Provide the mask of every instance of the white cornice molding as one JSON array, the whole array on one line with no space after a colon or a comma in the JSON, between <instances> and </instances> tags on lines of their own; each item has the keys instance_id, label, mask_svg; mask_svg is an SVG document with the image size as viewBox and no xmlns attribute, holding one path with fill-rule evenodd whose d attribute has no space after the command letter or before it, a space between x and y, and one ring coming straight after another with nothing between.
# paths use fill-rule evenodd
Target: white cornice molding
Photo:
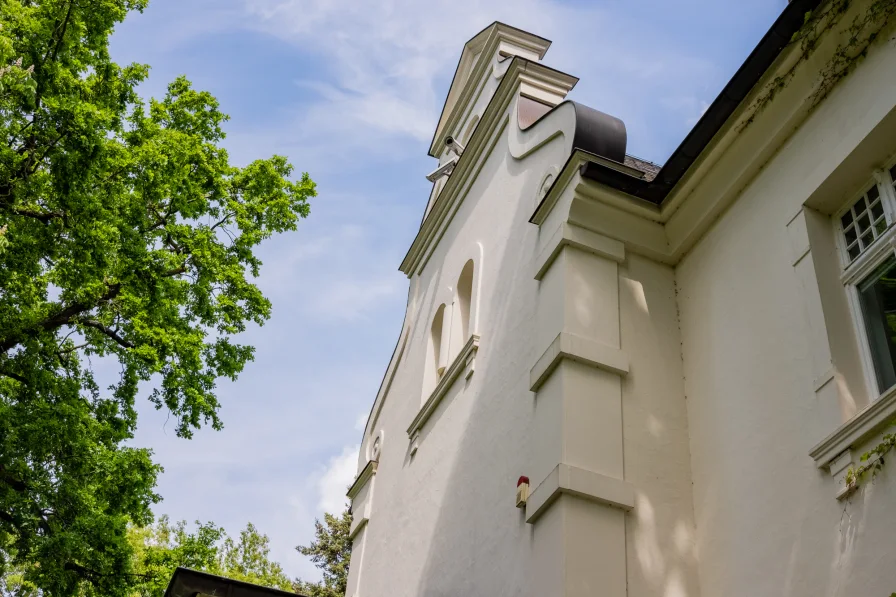
<instances>
[{"instance_id":1,"label":"white cornice molding","mask_svg":"<svg viewBox=\"0 0 896 597\"><path fill-rule=\"evenodd\" d=\"M867 440L893 422L896 417L896 386L862 410L811 449L809 454L819 468L827 468L840 454L849 449L854 449L860 446Z\"/></svg>"},{"instance_id":2,"label":"white cornice molding","mask_svg":"<svg viewBox=\"0 0 896 597\"><path fill-rule=\"evenodd\" d=\"M560 462L547 476L530 495L526 504L526 523L534 524L562 494L567 494L611 507L619 508L627 511L633 509L635 504L635 492L633 486L626 481Z\"/></svg>"},{"instance_id":3,"label":"white cornice molding","mask_svg":"<svg viewBox=\"0 0 896 597\"><path fill-rule=\"evenodd\" d=\"M453 217L493 148L499 142L501 134L510 123L508 107L519 92L524 74L531 80L555 81L552 85L568 76L542 65L514 56L507 71L480 119L472 138L468 142L461 158L429 212L401 264L399 269L409 277L420 271L427 261L434 247Z\"/></svg>"},{"instance_id":4,"label":"white cornice molding","mask_svg":"<svg viewBox=\"0 0 896 597\"><path fill-rule=\"evenodd\" d=\"M534 278L540 281L564 247L571 246L596 255L621 263L625 260L624 244L618 241L564 221L547 242L545 247L536 259L536 271Z\"/></svg>"},{"instance_id":5,"label":"white cornice molding","mask_svg":"<svg viewBox=\"0 0 896 597\"><path fill-rule=\"evenodd\" d=\"M563 360L567 359L623 376L629 372L629 358L622 350L570 333L560 332L531 369L530 374L530 391L536 392Z\"/></svg>"},{"instance_id":6,"label":"white cornice molding","mask_svg":"<svg viewBox=\"0 0 896 597\"><path fill-rule=\"evenodd\" d=\"M824 62L836 49L839 31L829 33L816 50L812 60L798 66L789 83L761 111L755 112L756 101L774 80L793 66L800 52L798 44L784 50L774 64L719 131L660 207L624 194L611 187L580 177L578 168L581 157L569 160L559 176L557 182L533 214L531 221L540 226L559 204L557 200L573 186L576 199L561 205L571 213L554 218L561 221L565 219L625 243L627 250L673 265L691 249L813 113L812 95L817 85L817 71L811 65ZM824 101L837 101L835 93Z\"/></svg>"},{"instance_id":7,"label":"white cornice molding","mask_svg":"<svg viewBox=\"0 0 896 597\"><path fill-rule=\"evenodd\" d=\"M378 461L370 460L358 475L351 487L348 489L347 496L352 501L359 493L367 483L376 473L378 465Z\"/></svg>"},{"instance_id":8,"label":"white cornice molding","mask_svg":"<svg viewBox=\"0 0 896 597\"><path fill-rule=\"evenodd\" d=\"M466 369L468 364L475 356L479 347L479 336L473 334L441 378L433 391L413 420L407 430L408 436L412 439L419 434L425 424L429 419L454 383Z\"/></svg>"},{"instance_id":9,"label":"white cornice molding","mask_svg":"<svg viewBox=\"0 0 896 597\"><path fill-rule=\"evenodd\" d=\"M369 519L365 516L353 516L349 531L348 537L350 541L353 541L363 528L369 523Z\"/></svg>"}]
</instances>

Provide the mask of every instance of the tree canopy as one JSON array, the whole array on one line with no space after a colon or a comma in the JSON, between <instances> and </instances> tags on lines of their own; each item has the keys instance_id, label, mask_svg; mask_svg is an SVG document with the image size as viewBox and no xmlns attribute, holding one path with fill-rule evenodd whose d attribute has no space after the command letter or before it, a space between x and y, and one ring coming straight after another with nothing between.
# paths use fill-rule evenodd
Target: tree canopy
<instances>
[{"instance_id":1,"label":"tree canopy","mask_svg":"<svg viewBox=\"0 0 896 597\"><path fill-rule=\"evenodd\" d=\"M119 66L109 57L108 40L114 26L132 10L143 10L146 0L0 0L0 576L14 565L45 595L129 595L137 582L127 528L149 524L159 469L148 450L127 445L137 425L135 401L141 387L149 388L149 401L175 418L177 435L188 437L201 426L222 427L215 385L221 377L235 379L253 355L253 348L233 342L232 336L270 317L271 305L251 279L259 275L258 243L275 234L295 229L316 189L307 174L293 178L293 167L280 155L239 167L231 165L222 143L226 118L212 94L194 89L185 77L172 81L164 98L143 102L136 89L149 73L146 65ZM101 360L117 363L118 378L110 387L99 387L91 363Z\"/></svg>"},{"instance_id":2,"label":"tree canopy","mask_svg":"<svg viewBox=\"0 0 896 597\"><path fill-rule=\"evenodd\" d=\"M144 527L129 527L127 538L132 550L131 560L134 582L128 597L162 597L177 567L185 567L255 584L291 591L295 586L278 563L270 559L269 538L261 533L250 522L237 539L231 538L223 529L210 522L204 523L197 521L193 530L183 521L172 524L164 515L155 524ZM25 582L26 571L32 564L14 569L0 579L0 597L41 597L33 583Z\"/></svg>"},{"instance_id":3,"label":"tree canopy","mask_svg":"<svg viewBox=\"0 0 896 597\"><path fill-rule=\"evenodd\" d=\"M307 546L297 546L297 550L304 555L309 557L322 572L322 580L318 582L296 581L297 592L308 597L343 597L346 592L352 545L349 535L352 519L351 510L347 508L341 515L325 513L323 524L319 520L315 520L315 539Z\"/></svg>"},{"instance_id":4,"label":"tree canopy","mask_svg":"<svg viewBox=\"0 0 896 597\"><path fill-rule=\"evenodd\" d=\"M196 532L189 532L184 521L171 525L167 517L162 517L155 525L141 528L131 528L128 539L134 548L134 571L138 579L134 597L159 597L163 594L176 568L181 566L251 583L290 591L294 589L293 582L284 572L280 564L270 559L269 537L259 532L252 523L248 523L237 539L230 538L223 529L211 523L196 522Z\"/></svg>"}]
</instances>

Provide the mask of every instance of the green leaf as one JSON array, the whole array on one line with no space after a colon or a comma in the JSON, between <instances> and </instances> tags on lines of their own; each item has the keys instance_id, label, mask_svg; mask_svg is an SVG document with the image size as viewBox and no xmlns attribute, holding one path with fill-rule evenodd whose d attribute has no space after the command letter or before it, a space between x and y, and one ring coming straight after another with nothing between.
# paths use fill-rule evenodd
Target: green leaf
<instances>
[{"instance_id":1,"label":"green leaf","mask_svg":"<svg viewBox=\"0 0 896 597\"><path fill-rule=\"evenodd\" d=\"M0 138L0 268L0 514L0 579L11 567L22 571L22 580L46 596L129 596L136 582L127 528L151 522L151 507L161 499L154 490L160 469L150 451L130 445L137 423L136 399L142 389L156 407L169 411L178 435L186 438L206 424L221 429L217 388L220 378L235 379L254 356L254 348L236 343L232 336L269 319L273 307L254 282L262 265L254 251L267 237L295 230L308 211L316 187L308 175L293 176L293 166L281 155L256 161L244 168L232 167L221 144L227 119L212 94L196 89L182 76L171 83L164 97L144 102L136 91L149 72L147 65L118 66L109 57L109 35L130 11L144 9L146 0L0 0ZM115 363L120 375L110 387L99 387L90 368L91 359Z\"/></svg>"}]
</instances>

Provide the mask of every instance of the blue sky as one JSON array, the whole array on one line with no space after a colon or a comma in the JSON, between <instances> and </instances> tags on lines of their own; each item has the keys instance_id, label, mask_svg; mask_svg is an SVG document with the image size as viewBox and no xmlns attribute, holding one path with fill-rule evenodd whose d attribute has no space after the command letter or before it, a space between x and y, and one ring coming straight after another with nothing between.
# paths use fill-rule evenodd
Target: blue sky
<instances>
[{"instance_id":1,"label":"blue sky","mask_svg":"<svg viewBox=\"0 0 896 597\"><path fill-rule=\"evenodd\" d=\"M299 171L308 171L319 186L310 217L296 231L267 242L260 251L264 264L259 284L274 305L274 315L265 327L247 331L242 340L257 346L256 359L235 383L223 382L219 388L225 430L202 430L190 441L177 439L165 413L143 406L136 444L151 447L165 470L158 487L165 500L155 510L176 519L213 520L234 535L250 520L271 538L272 552L290 574L314 580L319 574L293 547L312 538L314 518L342 508L345 489L354 476L360 433L398 335L406 299L407 279L396 269L414 236L430 190L424 177L435 165L425 154L464 41L497 19L554 40L544 62L582 79L570 97L624 119L629 133L628 152L661 163L679 143L787 3L783 0L606 0L597 2L580 0L152 0L144 14L133 14L113 35L112 54L119 63L140 62L153 66L142 94L160 96L171 79L185 73L197 87L211 91L230 115L225 143L235 164L276 153L287 155Z\"/></svg>"}]
</instances>

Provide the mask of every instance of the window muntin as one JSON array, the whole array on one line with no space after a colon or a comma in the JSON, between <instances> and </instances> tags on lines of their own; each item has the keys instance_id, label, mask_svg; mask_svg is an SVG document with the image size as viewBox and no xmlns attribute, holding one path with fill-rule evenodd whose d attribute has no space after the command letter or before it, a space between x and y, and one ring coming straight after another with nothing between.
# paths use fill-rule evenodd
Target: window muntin
<instances>
[{"instance_id":1,"label":"window muntin","mask_svg":"<svg viewBox=\"0 0 896 597\"><path fill-rule=\"evenodd\" d=\"M867 386L876 399L896 386L896 249L896 163L890 161L886 167L875 172L873 180L860 187L861 194L853 199L834 217L833 222L838 230L841 260L844 269L841 278L846 287L855 328L860 340L860 350Z\"/></svg>"},{"instance_id":2,"label":"window muntin","mask_svg":"<svg viewBox=\"0 0 896 597\"><path fill-rule=\"evenodd\" d=\"M884 199L877 184L873 184L866 191L840 218L847 255L850 262L854 260L871 246L876 239L888 228L888 223L884 207Z\"/></svg>"},{"instance_id":3,"label":"window muntin","mask_svg":"<svg viewBox=\"0 0 896 597\"><path fill-rule=\"evenodd\" d=\"M891 255L884 263L857 285L857 289L870 352L879 392L883 392L896 384L896 256Z\"/></svg>"}]
</instances>

